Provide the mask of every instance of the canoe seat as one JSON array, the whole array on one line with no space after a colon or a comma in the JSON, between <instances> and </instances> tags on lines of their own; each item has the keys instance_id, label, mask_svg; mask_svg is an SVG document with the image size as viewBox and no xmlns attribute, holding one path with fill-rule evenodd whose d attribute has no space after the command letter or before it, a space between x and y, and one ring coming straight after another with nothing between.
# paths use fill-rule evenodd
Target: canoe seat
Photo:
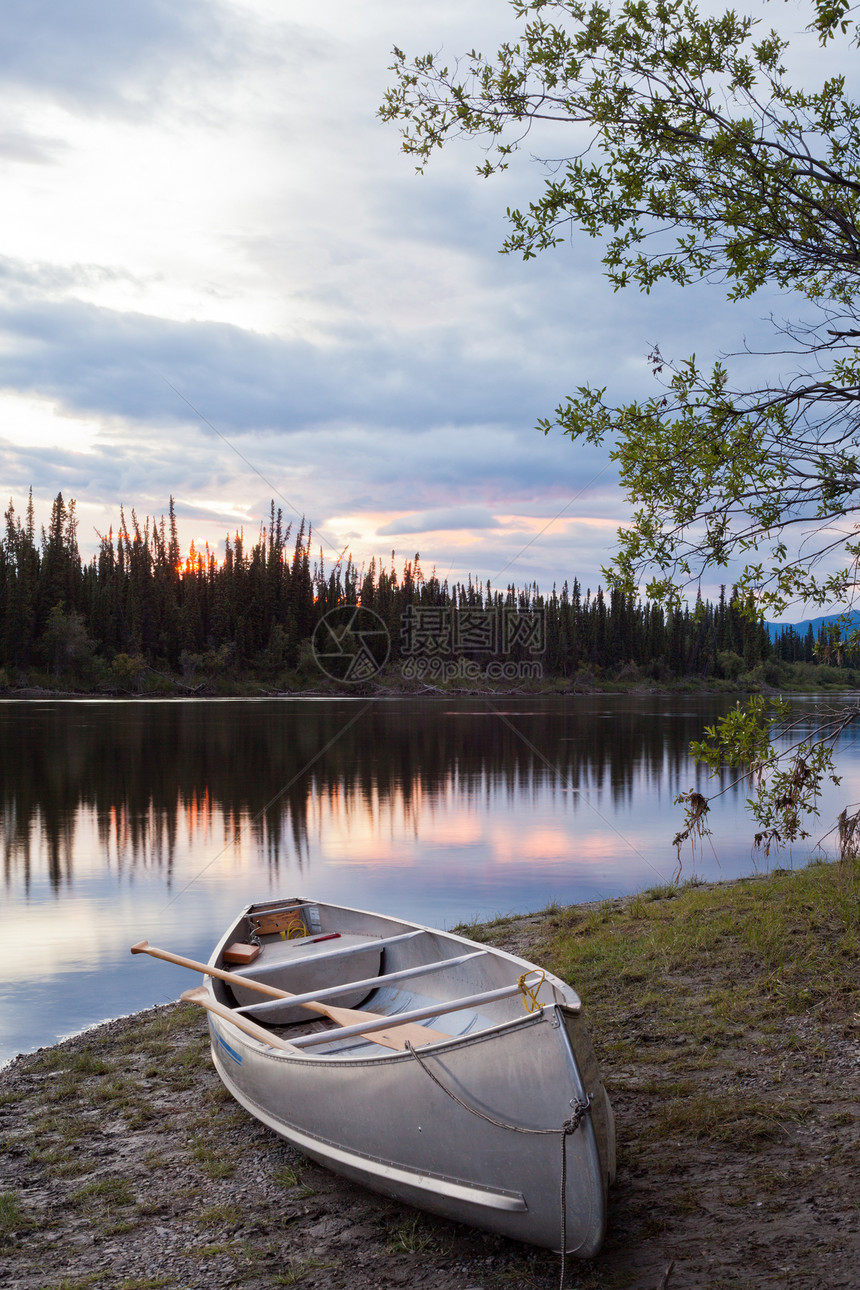
<instances>
[{"instance_id":1,"label":"canoe seat","mask_svg":"<svg viewBox=\"0 0 860 1290\"><path fill-rule=\"evenodd\" d=\"M237 975L252 980L258 980L297 995L304 995L334 985L347 985L352 981L358 982L379 976L382 964L381 938L358 933L344 933L335 941L318 941L314 938L299 940L275 940L264 945L258 959L248 968L239 971ZM265 1020L272 1025L287 1025L308 1020L309 1011L286 1000L266 1012ZM231 991L240 1007L260 1003L260 993L233 983ZM343 992L338 1001L342 1007L357 1007L368 994L368 986L359 984L353 993ZM332 954L331 945L339 949Z\"/></svg>"},{"instance_id":2,"label":"canoe seat","mask_svg":"<svg viewBox=\"0 0 860 1290\"><path fill-rule=\"evenodd\" d=\"M267 980L271 976L280 974L286 965L294 968L306 963L317 965L323 960L340 960L362 954L368 945L372 945L381 951L394 944L409 941L428 934L423 928L387 937L370 936L366 934L341 933L336 940L321 940L317 936L289 941L275 941L267 944L261 957L249 971L239 971L237 975L245 975L257 980ZM339 973L336 979L341 979L343 974Z\"/></svg>"}]
</instances>

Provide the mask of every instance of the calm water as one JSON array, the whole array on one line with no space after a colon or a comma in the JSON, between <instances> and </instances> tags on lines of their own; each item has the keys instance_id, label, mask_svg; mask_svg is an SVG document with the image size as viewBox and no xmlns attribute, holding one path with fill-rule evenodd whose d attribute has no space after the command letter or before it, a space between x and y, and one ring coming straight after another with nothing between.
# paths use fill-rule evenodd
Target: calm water
<instances>
[{"instance_id":1,"label":"calm water","mask_svg":"<svg viewBox=\"0 0 860 1290\"><path fill-rule=\"evenodd\" d=\"M681 821L672 799L698 781L686 752L690 741L731 702L713 698L575 697L565 699L421 701L314 700L115 702L94 701L0 702L0 842L4 863L0 934L0 1061L107 1018L177 997L195 978L180 969L128 954L129 945L140 939L203 959L229 918L248 901L301 893L447 927L466 919L622 894L671 880L676 866L672 838ZM729 878L755 869L742 793L733 790L713 809L714 849L685 860L685 874ZM829 790L821 815L829 823L844 803L860 799L860 743L851 735L840 752L841 787Z\"/></svg>"}]
</instances>

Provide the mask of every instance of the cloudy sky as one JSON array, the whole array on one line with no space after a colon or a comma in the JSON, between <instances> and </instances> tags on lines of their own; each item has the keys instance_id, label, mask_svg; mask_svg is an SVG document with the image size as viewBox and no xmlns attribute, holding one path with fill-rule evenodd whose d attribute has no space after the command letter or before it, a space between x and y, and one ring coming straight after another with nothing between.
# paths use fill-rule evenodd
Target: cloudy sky
<instances>
[{"instance_id":1,"label":"cloudy sky","mask_svg":"<svg viewBox=\"0 0 860 1290\"><path fill-rule=\"evenodd\" d=\"M515 30L504 0L331 0L317 7L298 0L4 0L0 51L4 112L0 129L0 491L21 506L32 483L40 521L58 490L78 501L81 547L87 554L124 506L160 516L174 494L183 541L219 543L238 526L253 535L273 496L288 516L308 515L329 562L348 544L358 562L396 550L398 562L420 550L424 570L548 586L569 576L594 587L626 508L606 454L533 429L567 392L586 382L609 386L620 397L652 393L645 356L656 340L668 357L733 349L767 311L766 305L722 306L718 288L615 295L600 274L596 245L584 238L528 264L500 254L506 206L526 202L540 175L527 153L506 175L483 181L474 176L480 155L465 146L439 157L421 178L400 151L397 130L377 120L393 43L409 51L489 49Z\"/></svg>"}]
</instances>

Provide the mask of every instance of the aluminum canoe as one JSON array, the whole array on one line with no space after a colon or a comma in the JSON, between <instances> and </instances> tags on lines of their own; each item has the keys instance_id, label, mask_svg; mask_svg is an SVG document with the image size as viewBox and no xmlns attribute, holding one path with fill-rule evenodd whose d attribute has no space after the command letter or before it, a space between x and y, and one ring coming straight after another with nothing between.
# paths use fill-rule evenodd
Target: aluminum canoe
<instances>
[{"instance_id":1,"label":"aluminum canoe","mask_svg":"<svg viewBox=\"0 0 860 1290\"><path fill-rule=\"evenodd\" d=\"M512 954L416 923L316 901L297 898L249 905L223 934L208 963L295 995L392 1019L386 1033L396 1035L398 1018L427 1028L427 1040L399 1050L378 1042L370 1025L339 1026L291 1000L269 999L244 985L207 977L208 1001L221 1012L208 1012L214 1065L226 1087L243 1107L307 1156L365 1186L425 1210L542 1247L590 1258L599 1250L606 1228L607 1191L615 1170L614 1121L576 993L561 980ZM234 967L244 945L251 962ZM251 1021L252 1035L239 1027Z\"/></svg>"}]
</instances>

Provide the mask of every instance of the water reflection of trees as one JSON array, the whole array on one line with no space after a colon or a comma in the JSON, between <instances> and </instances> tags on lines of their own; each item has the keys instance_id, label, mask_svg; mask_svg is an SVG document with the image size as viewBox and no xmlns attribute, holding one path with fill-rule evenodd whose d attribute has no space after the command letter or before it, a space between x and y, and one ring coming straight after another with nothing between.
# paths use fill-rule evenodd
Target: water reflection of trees
<instances>
[{"instance_id":1,"label":"water reflection of trees","mask_svg":"<svg viewBox=\"0 0 860 1290\"><path fill-rule=\"evenodd\" d=\"M170 878L183 829L193 835L209 830L213 852L248 834L274 868L289 854L301 861L308 853L309 830L321 803L349 819L397 807L415 827L451 794L491 804L501 796L525 804L539 794L566 794L565 807L575 811L580 800L570 789L598 796L606 805L627 803L635 791L675 784L689 769L687 747L716 709L713 700L676 703L659 698L609 701L579 697L504 704L502 719L479 702L376 702L345 730L356 713L355 702L261 702L62 703L0 705L0 826L7 883L14 873L29 886L36 842L54 886L71 883L76 823L91 814L106 864L121 868L154 867Z\"/></svg>"}]
</instances>

